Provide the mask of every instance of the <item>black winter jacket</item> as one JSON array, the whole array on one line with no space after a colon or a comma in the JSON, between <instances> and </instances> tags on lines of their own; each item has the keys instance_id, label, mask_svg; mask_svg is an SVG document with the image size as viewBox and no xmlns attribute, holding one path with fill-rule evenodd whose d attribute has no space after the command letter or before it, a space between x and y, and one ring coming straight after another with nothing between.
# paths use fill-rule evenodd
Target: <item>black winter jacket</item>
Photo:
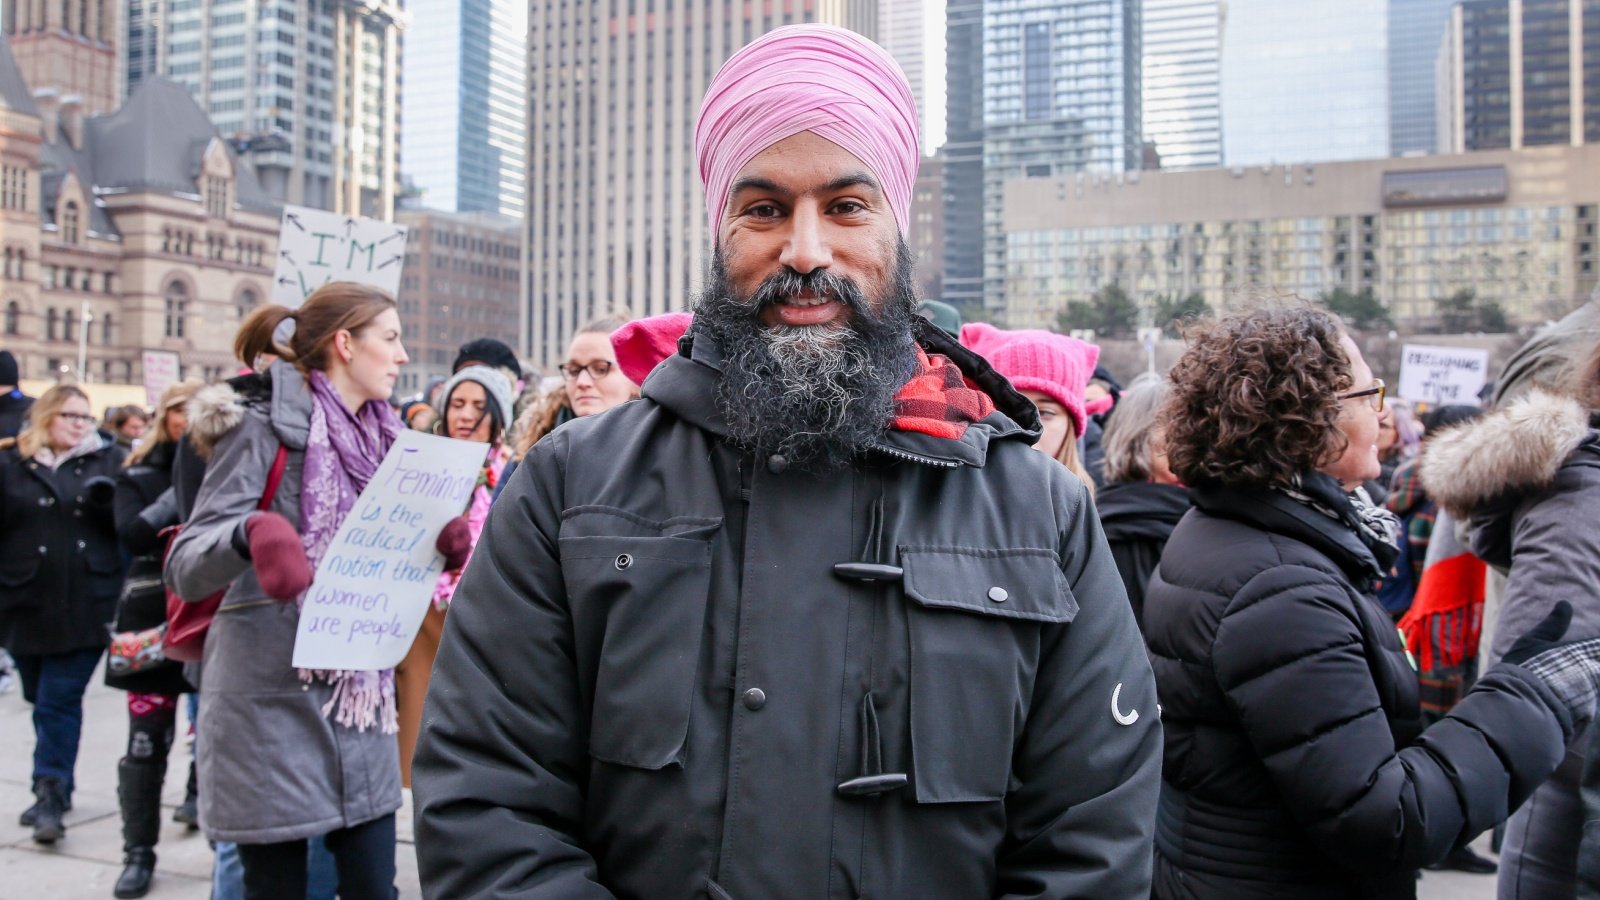
<instances>
[{"instance_id":1,"label":"black winter jacket","mask_svg":"<svg viewBox=\"0 0 1600 900\"><path fill-rule=\"evenodd\" d=\"M654 370L640 400L565 425L535 445L496 504L446 620L414 764L419 863L427 897L860 898L1092 897L1113 900L1148 896L1160 732L1148 662L1083 484L1031 446L1038 413L982 360L918 320L923 345L955 360L1001 407L955 440L892 431L871 459L824 476L731 449L712 400L719 356L704 337Z\"/></svg>"},{"instance_id":2,"label":"black winter jacket","mask_svg":"<svg viewBox=\"0 0 1600 900\"><path fill-rule=\"evenodd\" d=\"M131 558L114 622L116 631L139 631L160 626L166 619L166 593L161 574L166 541L160 535L162 530L179 522L172 486L172 467L176 445L166 442L157 446L143 459L118 475L114 512L117 531L123 548ZM108 667L105 679L109 687L146 693L178 694L191 690L179 663L166 662L130 675L114 675Z\"/></svg>"},{"instance_id":3,"label":"black winter jacket","mask_svg":"<svg viewBox=\"0 0 1600 900\"><path fill-rule=\"evenodd\" d=\"M16 447L0 453L0 644L13 653L46 655L106 646L124 569L118 548L111 502L94 503L86 484L96 477L115 478L125 453L107 440L100 449L67 461L55 470L19 455Z\"/></svg>"},{"instance_id":4,"label":"black winter jacket","mask_svg":"<svg viewBox=\"0 0 1600 900\"><path fill-rule=\"evenodd\" d=\"M1163 549L1174 528L1191 506L1187 489L1179 486L1141 482L1124 482L1110 485L1097 493L1095 502L1104 532L1136 618L1142 625L1144 601L1147 585L1160 560Z\"/></svg>"},{"instance_id":5,"label":"black winter jacket","mask_svg":"<svg viewBox=\"0 0 1600 900\"><path fill-rule=\"evenodd\" d=\"M1166 749L1156 848L1156 898L1383 898L1415 896L1414 871L1504 818L1553 770L1573 732L1568 712L1539 682L1514 665L1489 671L1444 720L1421 732L1416 678L1391 621L1368 591L1380 569L1372 554L1348 526L1276 492L1212 487L1193 491L1196 507L1175 529L1147 594L1145 630L1163 709Z\"/></svg>"}]
</instances>

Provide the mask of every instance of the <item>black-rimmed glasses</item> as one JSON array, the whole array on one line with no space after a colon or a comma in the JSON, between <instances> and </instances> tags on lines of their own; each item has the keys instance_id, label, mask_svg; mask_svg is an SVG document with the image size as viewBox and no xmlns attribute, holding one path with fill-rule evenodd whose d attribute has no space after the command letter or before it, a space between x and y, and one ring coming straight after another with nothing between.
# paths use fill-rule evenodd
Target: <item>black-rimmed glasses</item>
<instances>
[{"instance_id":1,"label":"black-rimmed glasses","mask_svg":"<svg viewBox=\"0 0 1600 900\"><path fill-rule=\"evenodd\" d=\"M558 368L561 373L568 381L576 381L584 371L588 371L593 379L597 381L606 377L610 372L615 364L610 360L593 360L586 365L580 365L576 363L569 363Z\"/></svg>"},{"instance_id":2,"label":"black-rimmed glasses","mask_svg":"<svg viewBox=\"0 0 1600 900\"><path fill-rule=\"evenodd\" d=\"M1342 400L1363 398L1367 400L1368 405L1378 412L1382 412L1384 408L1386 392L1386 383L1381 379L1374 379L1373 386L1368 388L1339 395L1338 399Z\"/></svg>"}]
</instances>

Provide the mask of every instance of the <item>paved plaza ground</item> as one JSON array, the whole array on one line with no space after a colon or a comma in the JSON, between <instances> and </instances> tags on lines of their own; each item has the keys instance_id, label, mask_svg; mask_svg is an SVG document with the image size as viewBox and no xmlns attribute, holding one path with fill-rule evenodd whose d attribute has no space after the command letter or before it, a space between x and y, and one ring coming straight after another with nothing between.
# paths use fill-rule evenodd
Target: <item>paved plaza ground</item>
<instances>
[{"instance_id":1,"label":"paved plaza ground","mask_svg":"<svg viewBox=\"0 0 1600 900\"><path fill-rule=\"evenodd\" d=\"M0 900L105 900L121 870L120 820L116 800L116 762L125 747L127 722L124 694L105 687L97 674L85 702L85 725L73 811L67 815L68 835L51 849L33 844L29 831L16 825L16 815L29 804L32 738L30 711L17 688L0 697ZM212 854L204 836L170 821L170 807L181 801L188 764L187 748L175 748L165 789L166 813L158 852L159 860L151 900L207 900ZM1494 877L1426 872L1421 884L1421 900L1490 900L1494 895ZM402 898L420 898L409 804L399 812L398 884Z\"/></svg>"}]
</instances>

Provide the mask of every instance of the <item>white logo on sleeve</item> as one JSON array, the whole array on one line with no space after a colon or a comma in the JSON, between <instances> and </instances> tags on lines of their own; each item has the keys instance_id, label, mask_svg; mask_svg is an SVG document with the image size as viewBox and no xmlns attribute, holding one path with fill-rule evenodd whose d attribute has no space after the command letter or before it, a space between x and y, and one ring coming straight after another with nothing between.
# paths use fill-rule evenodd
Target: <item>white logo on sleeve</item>
<instances>
[{"instance_id":1,"label":"white logo on sleeve","mask_svg":"<svg viewBox=\"0 0 1600 900\"><path fill-rule=\"evenodd\" d=\"M1114 688L1111 699L1111 709L1114 720L1119 724L1126 726L1134 724L1139 719L1140 713L1135 709L1124 713L1119 710L1119 698L1123 684L1119 682Z\"/></svg>"}]
</instances>

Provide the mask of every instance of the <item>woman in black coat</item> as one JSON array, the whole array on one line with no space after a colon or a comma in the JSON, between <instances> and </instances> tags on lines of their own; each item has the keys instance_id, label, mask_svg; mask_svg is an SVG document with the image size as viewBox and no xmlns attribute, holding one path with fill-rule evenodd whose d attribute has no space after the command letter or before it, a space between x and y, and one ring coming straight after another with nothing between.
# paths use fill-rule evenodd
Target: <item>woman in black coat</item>
<instances>
[{"instance_id":1,"label":"woman in black coat","mask_svg":"<svg viewBox=\"0 0 1600 900\"><path fill-rule=\"evenodd\" d=\"M1122 396L1115 415L1105 425L1103 440L1106 487L1098 492L1094 501L1108 542L1137 620L1142 623L1146 587L1172 531L1190 507L1188 493L1167 465L1164 438L1156 418L1171 389L1165 380L1136 381Z\"/></svg>"},{"instance_id":2,"label":"woman in black coat","mask_svg":"<svg viewBox=\"0 0 1600 900\"><path fill-rule=\"evenodd\" d=\"M165 542L161 532L179 522L173 487L173 466L178 441L186 427L185 405L202 384L188 381L170 387L161 397L153 424L116 479L115 522L124 549L132 558L117 610L114 644L127 648L119 653L116 645L107 666L106 684L128 692L129 734L125 756L118 763L118 792L123 822L125 868L113 891L117 898L142 897L147 893L156 860L154 848L159 836L161 792L169 754L175 736L180 695L192 691L179 662L160 659L160 637L166 618L166 594L162 578ZM188 794L195 793L192 763ZM135 665L123 662L129 656L139 659Z\"/></svg>"},{"instance_id":3,"label":"woman in black coat","mask_svg":"<svg viewBox=\"0 0 1600 900\"><path fill-rule=\"evenodd\" d=\"M1174 530L1147 592L1144 627L1163 710L1165 757L1157 827L1154 894L1158 898L1387 898L1415 896L1415 872L1503 818L1552 772L1570 741L1593 716L1600 671L1600 641L1556 645L1567 623L1558 612L1524 637L1442 721L1422 728L1416 674L1372 588L1396 556L1396 519L1371 505L1357 487L1378 473L1377 438L1385 390L1334 318L1310 307L1253 310L1201 326L1173 373L1174 392L1163 413L1171 469L1190 487L1196 507Z\"/></svg>"},{"instance_id":4,"label":"woman in black coat","mask_svg":"<svg viewBox=\"0 0 1600 900\"><path fill-rule=\"evenodd\" d=\"M123 460L123 451L99 432L86 395L75 386L59 385L45 392L32 409L30 426L19 435L15 446L0 452L0 642L16 660L25 699L33 704L35 743L33 766L35 805L24 812L20 824L33 827L35 842L50 844L64 836L63 813L70 808L82 721L82 697L107 642L107 631L122 582L123 568L113 521L114 478Z\"/></svg>"}]
</instances>

